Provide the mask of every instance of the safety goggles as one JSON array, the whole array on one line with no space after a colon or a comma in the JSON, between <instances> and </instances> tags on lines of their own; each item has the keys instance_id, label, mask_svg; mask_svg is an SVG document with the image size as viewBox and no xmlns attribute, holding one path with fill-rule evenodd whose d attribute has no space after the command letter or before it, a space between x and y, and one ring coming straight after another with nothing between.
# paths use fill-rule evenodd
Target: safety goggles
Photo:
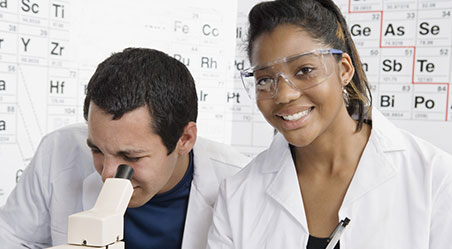
<instances>
[{"instance_id":1,"label":"safety goggles","mask_svg":"<svg viewBox=\"0 0 452 249\"><path fill-rule=\"evenodd\" d=\"M334 69L335 60L331 58L333 54L343 54L343 50L331 49L318 49L286 57L272 61L263 65L257 65L241 71L240 73L243 84L250 98L254 100L270 99L276 97L278 93L278 83L281 76L290 86L301 91L311 88L324 82L331 76Z\"/></svg>"}]
</instances>

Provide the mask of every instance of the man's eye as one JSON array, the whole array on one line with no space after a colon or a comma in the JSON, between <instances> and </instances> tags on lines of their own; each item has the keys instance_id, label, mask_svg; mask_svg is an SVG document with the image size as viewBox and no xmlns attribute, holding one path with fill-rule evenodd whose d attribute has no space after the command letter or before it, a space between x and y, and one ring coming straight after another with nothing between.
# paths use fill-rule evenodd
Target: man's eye
<instances>
[{"instance_id":1,"label":"man's eye","mask_svg":"<svg viewBox=\"0 0 452 249\"><path fill-rule=\"evenodd\" d=\"M274 81L272 78L261 78L256 80L256 86L257 90L262 90L262 91L266 90L270 90Z\"/></svg>"},{"instance_id":2,"label":"man's eye","mask_svg":"<svg viewBox=\"0 0 452 249\"><path fill-rule=\"evenodd\" d=\"M124 156L124 160L128 161L129 162L135 162L139 160L141 158L139 157L132 157Z\"/></svg>"},{"instance_id":3,"label":"man's eye","mask_svg":"<svg viewBox=\"0 0 452 249\"><path fill-rule=\"evenodd\" d=\"M94 154L101 154L102 153L99 149L95 148L91 148L91 152Z\"/></svg>"}]
</instances>

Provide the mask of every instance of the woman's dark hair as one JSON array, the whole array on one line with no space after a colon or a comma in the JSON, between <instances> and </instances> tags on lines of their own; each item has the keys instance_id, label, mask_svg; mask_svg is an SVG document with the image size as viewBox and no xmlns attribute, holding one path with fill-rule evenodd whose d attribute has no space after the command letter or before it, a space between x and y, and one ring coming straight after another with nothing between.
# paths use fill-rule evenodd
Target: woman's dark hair
<instances>
[{"instance_id":1,"label":"woman's dark hair","mask_svg":"<svg viewBox=\"0 0 452 249\"><path fill-rule=\"evenodd\" d=\"M332 48L338 49L343 51L350 55L355 71L352 81L346 87L350 99L347 108L349 115L357 115L358 124L356 130L359 131L362 127L363 123L368 117L372 103L372 98L369 87L367 78L364 71L356 48L350 34L345 20L340 10L332 0L275 0L277 1L262 2L254 6L249 14L248 46L247 49L249 59L252 60L253 45L255 41L261 34L271 32L278 26L284 24L290 24L298 26L307 32L315 39Z\"/></svg>"},{"instance_id":2,"label":"woman's dark hair","mask_svg":"<svg viewBox=\"0 0 452 249\"><path fill-rule=\"evenodd\" d=\"M186 125L191 121L196 122L197 116L197 95L193 78L184 64L162 52L157 50L142 48L127 48L122 52L114 54L98 65L97 69L88 84L84 107L84 117L87 121L90 102L92 102L107 113L113 115L113 119L119 119L126 113L143 106L147 106L152 120L150 126L153 132L160 136L169 153L172 153Z\"/></svg>"}]
</instances>

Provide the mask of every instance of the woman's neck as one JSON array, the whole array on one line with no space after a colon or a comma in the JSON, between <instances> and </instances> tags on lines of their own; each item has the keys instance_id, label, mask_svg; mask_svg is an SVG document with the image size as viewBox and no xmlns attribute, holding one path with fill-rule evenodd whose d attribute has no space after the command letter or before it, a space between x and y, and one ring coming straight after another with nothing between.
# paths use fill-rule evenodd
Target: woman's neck
<instances>
[{"instance_id":1,"label":"woman's neck","mask_svg":"<svg viewBox=\"0 0 452 249\"><path fill-rule=\"evenodd\" d=\"M343 172L345 170L355 170L370 136L371 126L364 123L361 130L356 131L356 121L348 116L340 120L331 126L309 145L304 147L295 147L295 154L296 158L295 165L299 174L303 172L310 173L317 173L333 175Z\"/></svg>"}]
</instances>

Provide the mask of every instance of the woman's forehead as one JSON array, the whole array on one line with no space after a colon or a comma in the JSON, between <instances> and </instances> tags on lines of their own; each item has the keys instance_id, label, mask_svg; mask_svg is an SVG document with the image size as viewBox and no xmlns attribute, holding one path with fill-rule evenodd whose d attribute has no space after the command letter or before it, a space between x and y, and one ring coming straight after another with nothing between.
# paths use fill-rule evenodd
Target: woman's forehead
<instances>
[{"instance_id":1,"label":"woman's forehead","mask_svg":"<svg viewBox=\"0 0 452 249\"><path fill-rule=\"evenodd\" d=\"M254 41L251 59L253 65L262 65L275 60L285 57L305 52L308 52L318 48L323 48L320 42L316 40L307 32L297 26L289 24L280 25L271 31L262 34Z\"/></svg>"}]
</instances>

